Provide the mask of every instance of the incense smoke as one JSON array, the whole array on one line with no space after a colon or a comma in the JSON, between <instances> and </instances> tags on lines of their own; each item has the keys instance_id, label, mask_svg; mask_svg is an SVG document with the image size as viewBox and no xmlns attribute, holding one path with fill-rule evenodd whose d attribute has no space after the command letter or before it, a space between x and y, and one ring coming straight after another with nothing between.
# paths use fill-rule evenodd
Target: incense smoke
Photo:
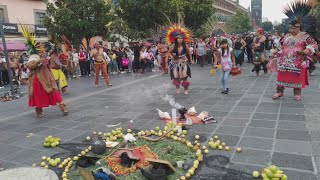
<instances>
[{"instance_id":1,"label":"incense smoke","mask_svg":"<svg viewBox=\"0 0 320 180\"><path fill-rule=\"evenodd\" d=\"M166 96L162 98L163 100L167 102L173 107L177 109L179 109L183 107L183 106L176 102L175 101L175 100L172 96L167 94Z\"/></svg>"}]
</instances>

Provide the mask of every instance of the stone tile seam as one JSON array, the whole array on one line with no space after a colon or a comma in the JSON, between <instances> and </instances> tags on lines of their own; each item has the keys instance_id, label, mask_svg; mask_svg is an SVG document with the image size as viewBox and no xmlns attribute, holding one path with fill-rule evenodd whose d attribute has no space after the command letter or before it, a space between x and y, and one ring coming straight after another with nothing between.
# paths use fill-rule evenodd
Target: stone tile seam
<instances>
[{"instance_id":1,"label":"stone tile seam","mask_svg":"<svg viewBox=\"0 0 320 180\"><path fill-rule=\"evenodd\" d=\"M255 107L254 110L249 118L249 122L248 122L246 127L244 129L240 136L240 138L237 144L237 146L238 148L243 138L245 133L249 126L249 125L252 121L253 117L256 112L256 111L261 103L262 101L262 97L263 97L262 95L259 99L259 101ZM231 157L230 159L233 160L234 156L235 156L235 152L234 152ZM270 82L272 75L271 77L270 75L269 80L267 84L267 87L270 83ZM255 82L254 83L252 83L251 87L255 85L255 83L259 78L256 78ZM268 90L265 88L262 93L262 94L266 94L264 93ZM271 162L272 157L272 155L270 160ZM272 142L275 143L275 142L276 141ZM246 93L248 93L247 91ZM279 109L280 111L280 108Z\"/></svg>"}]
</instances>

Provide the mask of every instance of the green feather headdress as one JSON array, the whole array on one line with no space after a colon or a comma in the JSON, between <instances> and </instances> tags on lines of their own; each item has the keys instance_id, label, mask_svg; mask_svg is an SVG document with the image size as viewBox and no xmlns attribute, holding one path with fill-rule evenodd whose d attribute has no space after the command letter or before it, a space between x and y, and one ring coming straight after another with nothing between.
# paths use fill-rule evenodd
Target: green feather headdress
<instances>
[{"instance_id":1,"label":"green feather headdress","mask_svg":"<svg viewBox=\"0 0 320 180\"><path fill-rule=\"evenodd\" d=\"M25 39L25 45L27 46L28 50L28 51L30 55L35 54L41 55L45 53L45 51L43 45L40 43L35 41L35 35L30 33L27 26L21 25L22 34Z\"/></svg>"}]
</instances>

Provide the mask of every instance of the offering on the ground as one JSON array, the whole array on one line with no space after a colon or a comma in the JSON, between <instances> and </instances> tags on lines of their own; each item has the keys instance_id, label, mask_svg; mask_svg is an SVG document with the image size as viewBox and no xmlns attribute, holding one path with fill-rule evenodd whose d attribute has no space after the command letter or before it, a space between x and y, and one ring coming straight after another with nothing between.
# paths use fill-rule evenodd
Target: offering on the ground
<instances>
[{"instance_id":1,"label":"offering on the ground","mask_svg":"<svg viewBox=\"0 0 320 180\"><path fill-rule=\"evenodd\" d=\"M261 177L262 175L263 180L271 180L275 179L282 180L287 180L287 176L285 175L283 171L282 171L277 167L274 165L269 166L271 167L266 168L265 167L262 171Z\"/></svg>"},{"instance_id":2,"label":"offering on the ground","mask_svg":"<svg viewBox=\"0 0 320 180\"><path fill-rule=\"evenodd\" d=\"M195 109L195 107L191 107L188 111L188 115L193 116L195 116L197 113Z\"/></svg>"},{"instance_id":3,"label":"offering on the ground","mask_svg":"<svg viewBox=\"0 0 320 180\"><path fill-rule=\"evenodd\" d=\"M48 136L46 139L45 137L44 144L43 143L44 147L48 148L51 147L55 147L59 145L60 143L60 138L56 137Z\"/></svg>"},{"instance_id":4,"label":"offering on the ground","mask_svg":"<svg viewBox=\"0 0 320 180\"><path fill-rule=\"evenodd\" d=\"M159 116L163 119L171 119L170 114L167 112L162 112L161 110L157 109Z\"/></svg>"},{"instance_id":5,"label":"offering on the ground","mask_svg":"<svg viewBox=\"0 0 320 180\"><path fill-rule=\"evenodd\" d=\"M261 174L257 171L253 171L252 175L254 176L252 177L258 178L260 175Z\"/></svg>"}]
</instances>

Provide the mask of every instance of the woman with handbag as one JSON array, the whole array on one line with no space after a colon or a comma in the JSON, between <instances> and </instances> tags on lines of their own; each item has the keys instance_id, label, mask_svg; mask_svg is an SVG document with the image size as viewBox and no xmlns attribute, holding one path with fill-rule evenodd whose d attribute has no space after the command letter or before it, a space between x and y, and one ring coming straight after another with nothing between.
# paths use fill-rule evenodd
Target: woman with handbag
<instances>
[{"instance_id":1,"label":"woman with handbag","mask_svg":"<svg viewBox=\"0 0 320 180\"><path fill-rule=\"evenodd\" d=\"M230 47L229 47L227 39L223 39L221 42L221 45L219 49L218 50L219 53L215 54L215 56L218 55L218 57L215 57L214 63L214 67L212 68L218 68L218 63L220 63L222 67L220 70L220 80L222 84L223 89L221 93L226 94L230 93L229 92L229 75L232 68L236 68L236 65L234 53L232 48Z\"/></svg>"}]
</instances>

